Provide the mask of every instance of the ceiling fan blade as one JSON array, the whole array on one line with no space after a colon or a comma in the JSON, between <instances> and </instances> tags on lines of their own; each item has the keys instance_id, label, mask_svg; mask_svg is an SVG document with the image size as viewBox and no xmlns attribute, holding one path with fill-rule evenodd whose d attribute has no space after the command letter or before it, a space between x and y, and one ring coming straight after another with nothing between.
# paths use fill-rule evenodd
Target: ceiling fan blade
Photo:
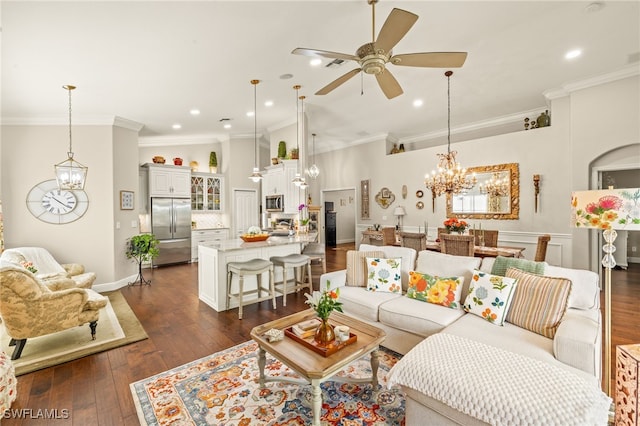
<instances>
[{"instance_id":1,"label":"ceiling fan blade","mask_svg":"<svg viewBox=\"0 0 640 426\"><path fill-rule=\"evenodd\" d=\"M320 57L334 59L352 60L357 61L360 59L357 56L353 55L327 51L314 49L304 48L296 48L290 53L294 54L313 57Z\"/></svg>"},{"instance_id":2,"label":"ceiling fan blade","mask_svg":"<svg viewBox=\"0 0 640 426\"><path fill-rule=\"evenodd\" d=\"M315 95L325 95L332 91L356 75L361 72L361 68L355 68L327 85L321 89L316 92Z\"/></svg>"},{"instance_id":3,"label":"ceiling fan blade","mask_svg":"<svg viewBox=\"0 0 640 426\"><path fill-rule=\"evenodd\" d=\"M382 27L375 43L376 48L384 50L387 53L402 39L417 20L419 16L412 13L398 8L394 8L389 15Z\"/></svg>"},{"instance_id":4,"label":"ceiling fan blade","mask_svg":"<svg viewBox=\"0 0 640 426\"><path fill-rule=\"evenodd\" d=\"M395 78L389 70L385 69L382 73L376 74L376 78L381 89L388 99L391 99L402 94L403 90Z\"/></svg>"},{"instance_id":5,"label":"ceiling fan blade","mask_svg":"<svg viewBox=\"0 0 640 426\"><path fill-rule=\"evenodd\" d=\"M395 65L402 66L424 67L447 68L452 68L461 67L464 63L467 56L467 52L425 52L423 53L415 53L394 55L389 61Z\"/></svg>"}]
</instances>

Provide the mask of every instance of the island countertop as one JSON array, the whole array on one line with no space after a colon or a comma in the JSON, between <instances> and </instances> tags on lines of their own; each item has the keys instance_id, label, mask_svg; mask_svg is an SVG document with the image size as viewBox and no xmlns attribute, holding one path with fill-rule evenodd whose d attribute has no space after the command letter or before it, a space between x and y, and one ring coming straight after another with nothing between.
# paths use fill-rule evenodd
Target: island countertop
<instances>
[{"instance_id":1,"label":"island countertop","mask_svg":"<svg viewBox=\"0 0 640 426\"><path fill-rule=\"evenodd\" d=\"M317 241L317 232L311 232L306 234L300 234L292 236L270 236L266 241L250 242L245 242L239 238L220 241L209 243L201 244L201 246L217 249L218 251L225 252L248 249L277 246L291 244L304 244Z\"/></svg>"}]
</instances>

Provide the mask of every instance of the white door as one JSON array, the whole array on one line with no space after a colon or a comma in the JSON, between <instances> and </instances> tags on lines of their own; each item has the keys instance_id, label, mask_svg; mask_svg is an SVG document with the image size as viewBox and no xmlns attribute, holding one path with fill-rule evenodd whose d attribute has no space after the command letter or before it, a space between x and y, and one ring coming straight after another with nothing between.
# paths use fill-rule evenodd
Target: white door
<instances>
[{"instance_id":1,"label":"white door","mask_svg":"<svg viewBox=\"0 0 640 426\"><path fill-rule=\"evenodd\" d=\"M250 226L256 226L260 227L257 190L251 189L233 189L233 209L234 213L233 228L233 234L236 239L242 234L245 233Z\"/></svg>"}]
</instances>

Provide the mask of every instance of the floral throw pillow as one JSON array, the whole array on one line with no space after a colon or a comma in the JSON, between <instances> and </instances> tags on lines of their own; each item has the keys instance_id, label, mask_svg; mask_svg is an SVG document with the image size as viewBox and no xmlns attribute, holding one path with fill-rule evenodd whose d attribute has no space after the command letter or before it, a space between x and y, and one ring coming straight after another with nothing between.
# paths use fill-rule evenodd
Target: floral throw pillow
<instances>
[{"instance_id":1,"label":"floral throw pillow","mask_svg":"<svg viewBox=\"0 0 640 426\"><path fill-rule=\"evenodd\" d=\"M402 292L401 279L401 258L390 258L388 259L376 257L366 257L368 272L367 290L371 291L396 293L400 294Z\"/></svg>"},{"instance_id":2,"label":"floral throw pillow","mask_svg":"<svg viewBox=\"0 0 640 426\"><path fill-rule=\"evenodd\" d=\"M455 309L459 308L460 298L464 281L464 277L440 277L415 271L409 271L409 281L407 293L407 297L414 299Z\"/></svg>"},{"instance_id":3,"label":"floral throw pillow","mask_svg":"<svg viewBox=\"0 0 640 426\"><path fill-rule=\"evenodd\" d=\"M486 273L478 270L474 270L468 294L463 305L463 309L467 312L474 314L496 325L503 325L507 313L513 297L517 281L516 279Z\"/></svg>"}]
</instances>

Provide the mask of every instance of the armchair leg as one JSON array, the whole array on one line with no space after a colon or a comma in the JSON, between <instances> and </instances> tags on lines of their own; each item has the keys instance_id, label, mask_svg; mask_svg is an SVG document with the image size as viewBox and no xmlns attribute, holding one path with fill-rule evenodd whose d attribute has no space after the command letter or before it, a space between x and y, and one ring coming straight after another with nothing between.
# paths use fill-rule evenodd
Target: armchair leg
<instances>
[{"instance_id":1,"label":"armchair leg","mask_svg":"<svg viewBox=\"0 0 640 426\"><path fill-rule=\"evenodd\" d=\"M10 346L12 342L15 347L15 348L10 359L13 360L19 359L26 343L26 339L11 339L11 341Z\"/></svg>"},{"instance_id":2,"label":"armchair leg","mask_svg":"<svg viewBox=\"0 0 640 426\"><path fill-rule=\"evenodd\" d=\"M16 344L16 340L12 338L11 337L9 344L9 346L15 346Z\"/></svg>"},{"instance_id":3,"label":"armchair leg","mask_svg":"<svg viewBox=\"0 0 640 426\"><path fill-rule=\"evenodd\" d=\"M96 329L97 325L97 321L93 321L89 324L91 332L92 340L95 340Z\"/></svg>"}]
</instances>

